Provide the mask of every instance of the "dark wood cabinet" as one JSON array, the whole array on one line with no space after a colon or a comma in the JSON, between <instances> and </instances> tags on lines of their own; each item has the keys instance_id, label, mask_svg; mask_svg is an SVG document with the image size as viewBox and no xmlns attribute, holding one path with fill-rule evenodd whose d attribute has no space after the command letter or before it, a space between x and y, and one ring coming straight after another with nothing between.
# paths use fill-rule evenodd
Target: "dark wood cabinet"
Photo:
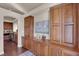
<instances>
[{"instance_id":1,"label":"dark wood cabinet","mask_svg":"<svg viewBox=\"0 0 79 59\"><path fill-rule=\"evenodd\" d=\"M31 40L33 39L33 35L34 25L34 17L32 16L27 16L29 17L25 17L24 22L24 38L25 36L24 40L24 44L23 42L24 46L22 47L29 49L31 49Z\"/></svg>"}]
</instances>

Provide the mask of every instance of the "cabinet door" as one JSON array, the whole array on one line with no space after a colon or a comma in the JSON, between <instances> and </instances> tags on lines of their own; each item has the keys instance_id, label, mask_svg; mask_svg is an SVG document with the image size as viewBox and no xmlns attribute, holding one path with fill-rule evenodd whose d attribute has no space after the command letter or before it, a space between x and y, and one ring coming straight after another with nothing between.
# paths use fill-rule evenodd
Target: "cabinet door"
<instances>
[{"instance_id":1,"label":"cabinet door","mask_svg":"<svg viewBox=\"0 0 79 59\"><path fill-rule=\"evenodd\" d=\"M48 51L48 49L46 47L48 46L44 43L46 42L41 42L40 45L40 56L45 56Z\"/></svg>"},{"instance_id":2,"label":"cabinet door","mask_svg":"<svg viewBox=\"0 0 79 59\"><path fill-rule=\"evenodd\" d=\"M50 32L51 36L50 34L51 38L51 42L56 43L60 43L61 37L61 10L60 6L54 6L56 7L52 7L50 10L50 21L51 25L50 29L51 27L50 31L52 32Z\"/></svg>"},{"instance_id":3,"label":"cabinet door","mask_svg":"<svg viewBox=\"0 0 79 59\"><path fill-rule=\"evenodd\" d=\"M66 45L72 46L73 44L73 25L69 25L67 26L68 25L64 26L64 43L66 43Z\"/></svg>"},{"instance_id":4,"label":"cabinet door","mask_svg":"<svg viewBox=\"0 0 79 59\"><path fill-rule=\"evenodd\" d=\"M34 40L31 40L31 52L34 53L35 49L35 47Z\"/></svg>"},{"instance_id":5,"label":"cabinet door","mask_svg":"<svg viewBox=\"0 0 79 59\"><path fill-rule=\"evenodd\" d=\"M62 11L63 15L61 15L65 18L62 19L64 20L64 24L73 24L74 19L73 18L73 6L74 8L73 4L64 4L62 7L62 9L63 13Z\"/></svg>"},{"instance_id":6,"label":"cabinet door","mask_svg":"<svg viewBox=\"0 0 79 59\"><path fill-rule=\"evenodd\" d=\"M63 23L62 24L63 28L62 26L63 32L62 30L63 34L62 36L65 37L63 39L63 43L64 45L73 47L74 43L74 33L75 35L74 31L75 33L74 27L75 29L75 23L74 22L75 18L73 17L75 17L74 13L75 13L74 9L75 9L73 5L74 4L64 4L62 7L62 14L63 18L62 16L62 21Z\"/></svg>"},{"instance_id":7,"label":"cabinet door","mask_svg":"<svg viewBox=\"0 0 79 59\"><path fill-rule=\"evenodd\" d=\"M52 43L49 47L49 56L61 56L62 52L61 53L61 48L55 45L52 45Z\"/></svg>"},{"instance_id":8,"label":"cabinet door","mask_svg":"<svg viewBox=\"0 0 79 59\"><path fill-rule=\"evenodd\" d=\"M52 33L51 31L52 35L52 37L51 40L52 38L51 42L56 43L60 43L61 37L61 31L60 26L53 26Z\"/></svg>"},{"instance_id":9,"label":"cabinet door","mask_svg":"<svg viewBox=\"0 0 79 59\"><path fill-rule=\"evenodd\" d=\"M40 56L40 42L37 42L36 46L37 50L36 48L37 56Z\"/></svg>"},{"instance_id":10,"label":"cabinet door","mask_svg":"<svg viewBox=\"0 0 79 59\"><path fill-rule=\"evenodd\" d=\"M36 53L37 48L36 45L37 45L35 40L30 40L32 41L31 44L31 50L34 55L37 55L37 51Z\"/></svg>"},{"instance_id":11,"label":"cabinet door","mask_svg":"<svg viewBox=\"0 0 79 59\"><path fill-rule=\"evenodd\" d=\"M61 10L60 6L54 6L56 7L51 7L50 10L50 16L52 24L60 24L60 22Z\"/></svg>"}]
</instances>

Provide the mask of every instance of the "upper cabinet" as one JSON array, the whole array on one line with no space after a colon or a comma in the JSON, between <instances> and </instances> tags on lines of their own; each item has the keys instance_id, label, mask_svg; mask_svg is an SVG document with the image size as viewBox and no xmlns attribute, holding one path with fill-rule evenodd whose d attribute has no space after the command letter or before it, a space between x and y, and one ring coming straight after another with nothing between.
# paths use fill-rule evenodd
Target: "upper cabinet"
<instances>
[{"instance_id":1,"label":"upper cabinet","mask_svg":"<svg viewBox=\"0 0 79 59\"><path fill-rule=\"evenodd\" d=\"M76 30L76 4L60 4L62 5L58 5L50 8L50 18L51 28L50 32L51 30L50 34L51 32L50 37L51 35L51 41L52 43L56 43L62 45L73 47L74 47L76 41L75 36L76 32L75 34Z\"/></svg>"},{"instance_id":2,"label":"upper cabinet","mask_svg":"<svg viewBox=\"0 0 79 59\"><path fill-rule=\"evenodd\" d=\"M63 16L63 20L65 24L73 24L74 22L73 23L74 20L73 15L74 11L73 13L73 6L74 8L73 4L66 4L61 7L63 12L62 11Z\"/></svg>"},{"instance_id":3,"label":"upper cabinet","mask_svg":"<svg viewBox=\"0 0 79 59\"><path fill-rule=\"evenodd\" d=\"M76 39L74 37L76 36L74 35L76 31L75 32L76 27L75 29L76 22L75 24L76 17L75 19L76 14L75 16L76 11L74 10L76 10L75 5L76 4L66 4L62 5L61 9L62 7L62 17L63 15L62 20L62 28L63 32L62 30L63 36L63 40L62 38L63 42L62 41L63 45L72 46L72 47L76 44L74 43Z\"/></svg>"},{"instance_id":4,"label":"upper cabinet","mask_svg":"<svg viewBox=\"0 0 79 59\"><path fill-rule=\"evenodd\" d=\"M60 24L60 20L61 12L61 8L58 7L60 6L56 6L56 7L51 8L50 13L51 14L50 17L51 17L53 21L51 21L53 25L55 25Z\"/></svg>"},{"instance_id":5,"label":"upper cabinet","mask_svg":"<svg viewBox=\"0 0 79 59\"><path fill-rule=\"evenodd\" d=\"M61 10L60 6L57 6L50 9L50 17L51 21L50 19L51 27L50 25L51 30L50 28L51 33L50 31L51 35L50 34L51 37L51 42L58 43L60 43L61 37L61 25L60 27L61 23L61 18L60 20L61 14Z\"/></svg>"}]
</instances>

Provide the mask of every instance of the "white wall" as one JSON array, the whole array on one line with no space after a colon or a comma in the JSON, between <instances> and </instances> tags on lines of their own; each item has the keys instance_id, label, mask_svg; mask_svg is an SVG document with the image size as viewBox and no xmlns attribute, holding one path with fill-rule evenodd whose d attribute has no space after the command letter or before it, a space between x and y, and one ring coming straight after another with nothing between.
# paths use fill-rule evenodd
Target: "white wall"
<instances>
[{"instance_id":1,"label":"white wall","mask_svg":"<svg viewBox=\"0 0 79 59\"><path fill-rule=\"evenodd\" d=\"M17 32L16 31L18 27L18 21L14 21L13 24L13 32Z\"/></svg>"},{"instance_id":2,"label":"white wall","mask_svg":"<svg viewBox=\"0 0 79 59\"><path fill-rule=\"evenodd\" d=\"M4 49L3 45L4 46L3 42L4 44L3 39L3 18L1 14L0 16L0 54L3 54L4 52L3 47Z\"/></svg>"},{"instance_id":3,"label":"white wall","mask_svg":"<svg viewBox=\"0 0 79 59\"><path fill-rule=\"evenodd\" d=\"M18 47L22 47L22 42L21 37L24 36L24 20L23 16L20 16L18 19L21 21L18 21L18 41L19 39L18 43Z\"/></svg>"},{"instance_id":4,"label":"white wall","mask_svg":"<svg viewBox=\"0 0 79 59\"><path fill-rule=\"evenodd\" d=\"M0 54L3 54L4 53L4 49L3 51L4 47L3 43L4 45L3 38L3 22L4 18L3 20L4 16L9 16L17 19L18 21L18 47L21 47L22 46L21 41L21 36L25 35L24 34L24 26L23 28L24 24L23 19L24 19L22 15L9 11L4 9L0 8Z\"/></svg>"}]
</instances>

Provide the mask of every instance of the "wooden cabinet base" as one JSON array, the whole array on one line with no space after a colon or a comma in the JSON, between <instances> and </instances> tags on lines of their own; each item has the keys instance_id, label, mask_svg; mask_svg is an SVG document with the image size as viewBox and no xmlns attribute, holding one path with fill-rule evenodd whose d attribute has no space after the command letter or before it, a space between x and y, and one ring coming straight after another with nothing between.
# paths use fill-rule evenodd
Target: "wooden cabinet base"
<instances>
[{"instance_id":1,"label":"wooden cabinet base","mask_svg":"<svg viewBox=\"0 0 79 59\"><path fill-rule=\"evenodd\" d=\"M49 49L49 53L48 51L50 57L51 56L57 56L63 54L61 52L61 48L58 46L51 44L50 43Z\"/></svg>"},{"instance_id":2,"label":"wooden cabinet base","mask_svg":"<svg viewBox=\"0 0 79 59\"><path fill-rule=\"evenodd\" d=\"M62 52L62 56L78 56L79 54L78 52L72 51L67 49L63 49Z\"/></svg>"},{"instance_id":3,"label":"wooden cabinet base","mask_svg":"<svg viewBox=\"0 0 79 59\"><path fill-rule=\"evenodd\" d=\"M79 55L79 51L77 49L71 48L70 48L63 46L55 44L50 44L49 47L49 51L48 52L49 56L78 56Z\"/></svg>"},{"instance_id":4,"label":"wooden cabinet base","mask_svg":"<svg viewBox=\"0 0 79 59\"><path fill-rule=\"evenodd\" d=\"M32 44L31 49L32 53L33 53L38 56L46 56L47 55L48 57L48 44L47 46L46 42L36 41L38 40L32 40Z\"/></svg>"}]
</instances>

